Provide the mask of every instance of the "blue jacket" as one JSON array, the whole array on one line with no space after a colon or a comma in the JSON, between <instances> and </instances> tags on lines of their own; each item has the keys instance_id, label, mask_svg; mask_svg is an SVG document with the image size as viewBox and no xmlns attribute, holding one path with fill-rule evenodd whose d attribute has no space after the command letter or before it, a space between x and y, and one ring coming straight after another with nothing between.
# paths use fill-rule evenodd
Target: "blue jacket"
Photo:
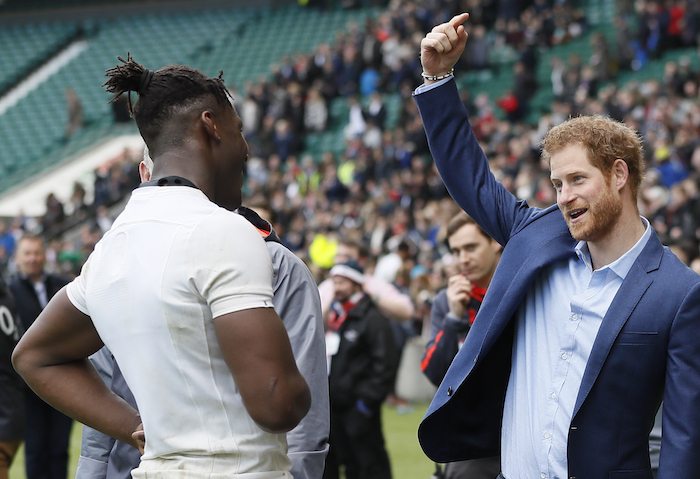
<instances>
[{"instance_id":1,"label":"blue jacket","mask_svg":"<svg viewBox=\"0 0 700 479\"><path fill-rule=\"evenodd\" d=\"M568 440L568 477L586 479L611 478L651 478L648 439L660 401L664 400L662 449L658 479L700 478L700 291L700 277L683 265L653 234L628 274L604 318L587 363L573 413ZM511 367L514 316L539 272L554 262L574 256L575 243L556 204L546 209L533 208L518 200L495 180L488 167L487 160L471 129L454 81L415 96L427 134L430 148L439 171L452 197L485 231L505 248L473 327L442 382L420 426L418 436L425 453L435 461L446 462L500 454L500 433L505 394Z\"/></svg>"}]
</instances>

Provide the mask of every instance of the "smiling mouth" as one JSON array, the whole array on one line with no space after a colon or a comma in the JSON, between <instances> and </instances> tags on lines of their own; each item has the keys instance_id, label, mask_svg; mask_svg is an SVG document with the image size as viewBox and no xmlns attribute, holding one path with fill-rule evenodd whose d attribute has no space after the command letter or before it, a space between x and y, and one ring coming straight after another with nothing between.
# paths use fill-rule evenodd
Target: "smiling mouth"
<instances>
[{"instance_id":1,"label":"smiling mouth","mask_svg":"<svg viewBox=\"0 0 700 479\"><path fill-rule=\"evenodd\" d=\"M579 209L574 209L568 212L567 214L570 220L575 220L580 217L585 213L587 212L587 208L577 208Z\"/></svg>"}]
</instances>

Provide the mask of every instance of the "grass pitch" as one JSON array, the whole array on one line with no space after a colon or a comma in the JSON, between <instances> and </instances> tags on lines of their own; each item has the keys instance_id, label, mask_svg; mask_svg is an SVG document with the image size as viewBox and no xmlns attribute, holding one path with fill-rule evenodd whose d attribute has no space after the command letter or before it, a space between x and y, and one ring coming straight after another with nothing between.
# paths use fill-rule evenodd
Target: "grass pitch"
<instances>
[{"instance_id":1,"label":"grass pitch","mask_svg":"<svg viewBox=\"0 0 700 479\"><path fill-rule=\"evenodd\" d=\"M418 444L416 431L427 406L426 404L412 405L410 410L397 411L397 409L385 406L383 412L384 433L392 465L393 479L429 479L434 471L434 465L423 453ZM80 450L80 442L82 426L76 422L73 427L70 446L69 469L69 479L74 477ZM26 479L24 467L24 459L23 448L21 448L10 470L9 479Z\"/></svg>"}]
</instances>

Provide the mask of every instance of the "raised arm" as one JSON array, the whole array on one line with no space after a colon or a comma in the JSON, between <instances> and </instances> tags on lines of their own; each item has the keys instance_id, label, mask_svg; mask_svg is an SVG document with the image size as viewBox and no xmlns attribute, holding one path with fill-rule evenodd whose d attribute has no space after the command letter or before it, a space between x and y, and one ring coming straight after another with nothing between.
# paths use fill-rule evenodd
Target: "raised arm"
<instances>
[{"instance_id":1,"label":"raised arm","mask_svg":"<svg viewBox=\"0 0 700 479\"><path fill-rule=\"evenodd\" d=\"M51 300L17 345L13 355L13 365L34 392L51 405L69 416L89 426L125 442L138 446L132 435L141 422L137 411L107 388L87 358L103 345L89 317L77 309L69 300L64 287Z\"/></svg>"},{"instance_id":2,"label":"raised arm","mask_svg":"<svg viewBox=\"0 0 700 479\"><path fill-rule=\"evenodd\" d=\"M310 406L310 393L307 385L297 368L291 349L289 339L280 318L272 308L252 308L222 315L213 320L218 341L226 362L240 391L246 409L254 421L264 429L274 432L286 432L294 428L306 414Z\"/></svg>"},{"instance_id":3,"label":"raised arm","mask_svg":"<svg viewBox=\"0 0 700 479\"><path fill-rule=\"evenodd\" d=\"M439 172L450 194L463 210L469 213L488 235L504 246L521 223L537 210L528 208L524 202L520 202L498 182L490 171L487 159L470 126L467 111L461 101L453 78L439 81L445 84L439 84L427 78L425 84L417 89L414 98L419 108L431 152ZM441 76L450 71L463 52L468 37L463 25L469 15L465 13L454 17L450 21L435 27L421 42L421 60L425 75Z\"/></svg>"}]
</instances>

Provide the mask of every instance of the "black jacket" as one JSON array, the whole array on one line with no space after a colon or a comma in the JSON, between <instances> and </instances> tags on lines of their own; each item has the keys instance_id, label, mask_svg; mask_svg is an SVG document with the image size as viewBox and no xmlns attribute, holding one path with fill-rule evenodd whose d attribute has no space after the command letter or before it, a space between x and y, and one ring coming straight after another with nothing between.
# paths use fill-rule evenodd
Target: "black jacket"
<instances>
[{"instance_id":1,"label":"black jacket","mask_svg":"<svg viewBox=\"0 0 700 479\"><path fill-rule=\"evenodd\" d=\"M22 332L18 321L14 302L12 297L1 278L0 281L0 441L22 439L24 431L24 383L14 370L11 363L11 354Z\"/></svg>"},{"instance_id":2,"label":"black jacket","mask_svg":"<svg viewBox=\"0 0 700 479\"><path fill-rule=\"evenodd\" d=\"M362 400L368 407L374 410L378 409L385 398L392 390L399 357L399 353L389 320L382 315L368 296L364 296L360 301L348 314L347 318L339 329L340 341L338 350L332 359L329 378L331 405L334 410L344 409L354 406L358 399Z\"/></svg>"},{"instance_id":3,"label":"black jacket","mask_svg":"<svg viewBox=\"0 0 700 479\"><path fill-rule=\"evenodd\" d=\"M9 285L10 290L15 299L16 306L22 328L26 331L31 325L41 312L42 308L32 282L28 279L19 275L14 275L11 279ZM44 278L44 282L47 294L47 300L49 300L64 286L69 282L66 278L52 274L46 274Z\"/></svg>"},{"instance_id":4,"label":"black jacket","mask_svg":"<svg viewBox=\"0 0 700 479\"><path fill-rule=\"evenodd\" d=\"M464 341L479 308L484 295L479 296L475 295L471 296L468 302L465 315L459 319L449 315L449 307L446 290L444 288L435 298L431 310L431 335L421 362L421 370L435 386L439 386L455 356L459 352L460 344Z\"/></svg>"}]
</instances>

